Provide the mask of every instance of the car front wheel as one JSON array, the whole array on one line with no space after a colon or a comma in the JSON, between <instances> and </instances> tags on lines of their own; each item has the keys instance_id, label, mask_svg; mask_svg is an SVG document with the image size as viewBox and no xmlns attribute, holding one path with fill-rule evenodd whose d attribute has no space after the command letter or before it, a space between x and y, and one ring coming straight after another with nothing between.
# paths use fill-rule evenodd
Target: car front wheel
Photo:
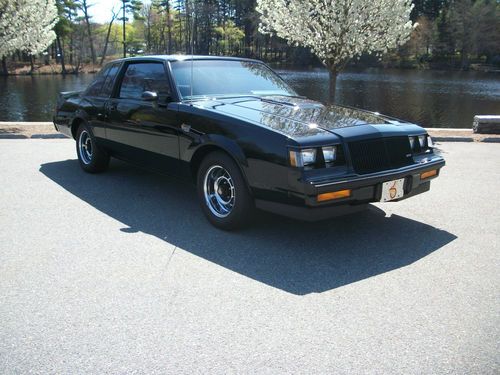
<instances>
[{"instance_id":1,"label":"car front wheel","mask_svg":"<svg viewBox=\"0 0 500 375\"><path fill-rule=\"evenodd\" d=\"M203 211L210 222L215 226L221 229L228 230L236 229L241 227L246 223L252 215L254 210L254 204L245 181L240 170L235 161L223 152L214 152L206 156L198 169L197 182L197 189L199 198Z\"/></svg>"},{"instance_id":2,"label":"car front wheel","mask_svg":"<svg viewBox=\"0 0 500 375\"><path fill-rule=\"evenodd\" d=\"M86 124L81 123L78 129L76 140L76 149L79 162L83 170L90 173L97 173L106 170L109 164L110 157L108 153L96 144L95 139Z\"/></svg>"}]
</instances>

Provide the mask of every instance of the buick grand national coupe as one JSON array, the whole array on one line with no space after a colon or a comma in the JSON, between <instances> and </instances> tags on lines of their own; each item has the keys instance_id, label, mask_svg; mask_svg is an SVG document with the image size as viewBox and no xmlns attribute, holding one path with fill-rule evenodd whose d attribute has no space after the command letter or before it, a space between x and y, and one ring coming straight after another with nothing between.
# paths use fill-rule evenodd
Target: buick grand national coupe
<instances>
[{"instance_id":1,"label":"buick grand national coupe","mask_svg":"<svg viewBox=\"0 0 500 375\"><path fill-rule=\"evenodd\" d=\"M431 180L437 177L446 161L434 152L431 139L422 127L379 114L342 106L327 106L300 96L263 62L248 59L202 56L150 56L117 60L106 65L84 92L61 92L53 121L57 130L75 139L78 159L83 170L93 173L105 171L112 156L153 170L194 180L203 212L212 224L222 229L232 229L242 225L255 208L303 220L318 220L363 209L371 202L398 201L429 190Z\"/></svg>"}]
</instances>

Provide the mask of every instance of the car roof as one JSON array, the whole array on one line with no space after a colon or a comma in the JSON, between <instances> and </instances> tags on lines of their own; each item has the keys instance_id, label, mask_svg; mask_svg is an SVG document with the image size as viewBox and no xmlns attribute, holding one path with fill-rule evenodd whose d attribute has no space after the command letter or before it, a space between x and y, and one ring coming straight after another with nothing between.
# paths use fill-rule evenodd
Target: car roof
<instances>
[{"instance_id":1,"label":"car roof","mask_svg":"<svg viewBox=\"0 0 500 375\"><path fill-rule=\"evenodd\" d=\"M130 57L114 60L112 62L122 61L147 60L161 60L173 62L174 61L180 61L203 60L222 60L245 61L249 61L253 62L262 63L259 60L239 57L220 56L200 55L146 55L144 56L140 56Z\"/></svg>"}]
</instances>

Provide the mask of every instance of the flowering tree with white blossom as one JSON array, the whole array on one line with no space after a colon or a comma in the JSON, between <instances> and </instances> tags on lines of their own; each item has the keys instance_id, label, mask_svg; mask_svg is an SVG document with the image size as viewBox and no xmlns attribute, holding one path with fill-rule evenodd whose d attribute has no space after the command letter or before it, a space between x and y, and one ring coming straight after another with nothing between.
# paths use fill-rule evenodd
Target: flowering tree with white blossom
<instances>
[{"instance_id":1,"label":"flowering tree with white blossom","mask_svg":"<svg viewBox=\"0 0 500 375\"><path fill-rule=\"evenodd\" d=\"M0 57L5 63L5 57L10 55L19 50L30 55L34 55L39 53L46 49L55 38L55 34L53 29L58 20L58 15L55 0L0 0ZM4 74L6 68L4 63Z\"/></svg>"},{"instance_id":2,"label":"flowering tree with white blossom","mask_svg":"<svg viewBox=\"0 0 500 375\"><path fill-rule=\"evenodd\" d=\"M373 53L382 54L406 42L414 26L410 19L410 14L413 7L411 0L258 0L256 9L262 18L258 30L264 33L273 33L286 40L293 45L307 47L319 58L329 71L330 81L330 101L334 102L337 76L351 59L359 56L363 53Z\"/></svg>"}]
</instances>

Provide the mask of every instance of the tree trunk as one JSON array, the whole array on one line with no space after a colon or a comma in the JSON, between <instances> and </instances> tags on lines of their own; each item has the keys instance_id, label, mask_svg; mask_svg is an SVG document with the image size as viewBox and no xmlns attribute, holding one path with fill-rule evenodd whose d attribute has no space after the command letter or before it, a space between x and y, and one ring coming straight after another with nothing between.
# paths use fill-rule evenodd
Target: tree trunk
<instances>
[{"instance_id":1,"label":"tree trunk","mask_svg":"<svg viewBox=\"0 0 500 375\"><path fill-rule=\"evenodd\" d=\"M33 55L31 55L29 56L30 66L30 74L33 74L35 69L34 64L34 60Z\"/></svg>"},{"instance_id":2,"label":"tree trunk","mask_svg":"<svg viewBox=\"0 0 500 375\"><path fill-rule=\"evenodd\" d=\"M96 62L96 57L93 40L92 34L90 21L89 21L87 16L86 15L87 23L87 30L89 39L89 43L91 52L92 63L95 64Z\"/></svg>"},{"instance_id":3,"label":"tree trunk","mask_svg":"<svg viewBox=\"0 0 500 375\"><path fill-rule=\"evenodd\" d=\"M461 70L468 70L468 60L467 51L464 49L462 49L461 52L461 63L460 61L461 66Z\"/></svg>"},{"instance_id":4,"label":"tree trunk","mask_svg":"<svg viewBox=\"0 0 500 375\"><path fill-rule=\"evenodd\" d=\"M335 103L336 85L337 80L338 72L336 68L330 68L329 71L329 91L328 104L332 104Z\"/></svg>"},{"instance_id":5,"label":"tree trunk","mask_svg":"<svg viewBox=\"0 0 500 375\"><path fill-rule=\"evenodd\" d=\"M192 24L190 15L189 2L189 1L186 1L185 4L186 17L185 24L185 36L186 54L190 54L192 53L191 46Z\"/></svg>"},{"instance_id":6,"label":"tree trunk","mask_svg":"<svg viewBox=\"0 0 500 375\"><path fill-rule=\"evenodd\" d=\"M72 31L70 38L69 53L69 64L72 65L73 65L73 33Z\"/></svg>"},{"instance_id":7,"label":"tree trunk","mask_svg":"<svg viewBox=\"0 0 500 375\"><path fill-rule=\"evenodd\" d=\"M122 15L123 21L122 19L123 23L123 57L126 58L126 6L124 2L123 3L122 9L123 13L123 17Z\"/></svg>"},{"instance_id":8,"label":"tree trunk","mask_svg":"<svg viewBox=\"0 0 500 375\"><path fill-rule=\"evenodd\" d=\"M172 22L170 10L170 5L168 1L167 2L167 27L168 43L168 47L167 54L171 54L172 52L172 30L171 32L172 26Z\"/></svg>"},{"instance_id":9,"label":"tree trunk","mask_svg":"<svg viewBox=\"0 0 500 375\"><path fill-rule=\"evenodd\" d=\"M183 33L182 22L182 18L180 14L179 16L179 45L177 46L177 50L181 50L182 49Z\"/></svg>"},{"instance_id":10,"label":"tree trunk","mask_svg":"<svg viewBox=\"0 0 500 375\"><path fill-rule=\"evenodd\" d=\"M57 35L56 37L57 47L58 51L59 49L61 67L62 71L62 74L66 74L67 72L66 73L65 63L64 54L61 42L59 35ZM57 52L56 55L57 57Z\"/></svg>"},{"instance_id":11,"label":"tree trunk","mask_svg":"<svg viewBox=\"0 0 500 375\"><path fill-rule=\"evenodd\" d=\"M112 28L113 23L116 17L116 16L113 10L113 15L111 20L109 24L108 23L108 28L105 40L105 42L101 59L99 65L102 66L107 53L108 43L109 45L109 39Z\"/></svg>"},{"instance_id":12,"label":"tree trunk","mask_svg":"<svg viewBox=\"0 0 500 375\"><path fill-rule=\"evenodd\" d=\"M4 55L2 58L2 75L7 76L9 74L8 71L7 67L6 58Z\"/></svg>"}]
</instances>

